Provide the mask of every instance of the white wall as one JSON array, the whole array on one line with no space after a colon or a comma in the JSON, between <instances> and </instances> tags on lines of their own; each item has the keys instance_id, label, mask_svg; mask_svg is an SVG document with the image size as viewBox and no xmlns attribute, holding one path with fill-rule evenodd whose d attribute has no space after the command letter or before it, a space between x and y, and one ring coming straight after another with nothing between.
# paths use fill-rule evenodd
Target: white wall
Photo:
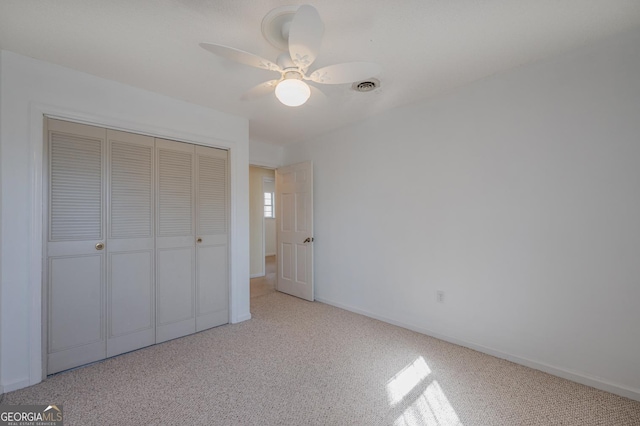
<instances>
[{"instance_id":1,"label":"white wall","mask_svg":"<svg viewBox=\"0 0 640 426\"><path fill-rule=\"evenodd\" d=\"M463 344L640 400L640 68L640 30L547 61L523 67L470 85L437 99L397 109L309 142L286 147L284 155L285 164L313 159L315 172L315 280L317 299ZM436 290L445 291L445 303L436 303Z\"/></svg>"},{"instance_id":2,"label":"white wall","mask_svg":"<svg viewBox=\"0 0 640 426\"><path fill-rule=\"evenodd\" d=\"M252 165L272 168L276 168L282 165L283 147L252 140L249 141L249 161Z\"/></svg>"},{"instance_id":3,"label":"white wall","mask_svg":"<svg viewBox=\"0 0 640 426\"><path fill-rule=\"evenodd\" d=\"M250 208L250 275L252 278L265 276L265 265L264 226L264 195L262 191L262 186L263 178L275 179L275 170L249 166Z\"/></svg>"},{"instance_id":4,"label":"white wall","mask_svg":"<svg viewBox=\"0 0 640 426\"><path fill-rule=\"evenodd\" d=\"M265 218L265 256L272 256L276 255L276 218Z\"/></svg>"},{"instance_id":5,"label":"white wall","mask_svg":"<svg viewBox=\"0 0 640 426\"><path fill-rule=\"evenodd\" d=\"M2 202L1 229L2 273L0 284L1 303L2 383L6 391L37 383L41 378L41 283L42 229L41 207L42 185L42 114L147 134L230 149L231 189L231 322L249 319L248 196L248 124L247 120L50 64L2 50L0 77L0 148L3 156L0 161Z\"/></svg>"}]
</instances>

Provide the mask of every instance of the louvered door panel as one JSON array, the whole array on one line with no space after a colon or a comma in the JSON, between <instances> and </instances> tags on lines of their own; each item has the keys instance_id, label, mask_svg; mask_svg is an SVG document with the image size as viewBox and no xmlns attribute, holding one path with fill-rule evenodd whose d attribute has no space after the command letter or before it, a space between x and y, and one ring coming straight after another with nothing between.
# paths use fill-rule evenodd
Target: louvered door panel
<instances>
[{"instance_id":1,"label":"louvered door panel","mask_svg":"<svg viewBox=\"0 0 640 426\"><path fill-rule=\"evenodd\" d=\"M111 213L110 217L111 223L110 238L149 238L153 236L153 157L153 138L121 132L109 131L111 171ZM140 142L121 142L112 138L137 140Z\"/></svg>"},{"instance_id":2,"label":"louvered door panel","mask_svg":"<svg viewBox=\"0 0 640 426\"><path fill-rule=\"evenodd\" d=\"M159 237L192 235L193 183L193 153L177 151L159 147L158 152L159 168L161 172L159 176Z\"/></svg>"},{"instance_id":3,"label":"louvered door panel","mask_svg":"<svg viewBox=\"0 0 640 426\"><path fill-rule=\"evenodd\" d=\"M53 131L50 135L50 215L51 219L50 234L50 241L68 241L98 239L102 238L102 156L102 150L104 139L100 139Z\"/></svg>"},{"instance_id":4,"label":"louvered door panel","mask_svg":"<svg viewBox=\"0 0 640 426\"><path fill-rule=\"evenodd\" d=\"M197 267L196 282L196 294L197 306L196 327L197 331L227 323L229 314L228 309L229 300L228 269L228 177L227 164L228 160L227 151L200 146L196 146L196 188L197 224L196 263Z\"/></svg>"},{"instance_id":5,"label":"louvered door panel","mask_svg":"<svg viewBox=\"0 0 640 426\"><path fill-rule=\"evenodd\" d=\"M156 341L161 342L195 332L195 199L195 152L193 145L160 139L156 139L156 153L158 194L156 214L157 218L156 249L156 288L157 294Z\"/></svg>"},{"instance_id":6,"label":"louvered door panel","mask_svg":"<svg viewBox=\"0 0 640 426\"><path fill-rule=\"evenodd\" d=\"M96 249L96 244L101 243L105 232L104 210L105 130L95 127L55 120L47 119L48 192L47 205L49 220L49 236L47 244L47 329L47 370L49 374L105 358L106 350L104 323L105 311L105 251Z\"/></svg>"},{"instance_id":7,"label":"louvered door panel","mask_svg":"<svg viewBox=\"0 0 640 426\"><path fill-rule=\"evenodd\" d=\"M227 166L226 151L220 150L211 151L214 153L220 151L224 158L211 157L202 153L203 147L197 147L198 153L198 229L197 234L227 234Z\"/></svg>"},{"instance_id":8,"label":"louvered door panel","mask_svg":"<svg viewBox=\"0 0 640 426\"><path fill-rule=\"evenodd\" d=\"M108 189L109 213L107 251L108 255L107 270L107 356L112 356L150 345L155 343L155 305L154 264L155 260L154 239L154 138L120 131L107 130L109 184Z\"/></svg>"}]
</instances>

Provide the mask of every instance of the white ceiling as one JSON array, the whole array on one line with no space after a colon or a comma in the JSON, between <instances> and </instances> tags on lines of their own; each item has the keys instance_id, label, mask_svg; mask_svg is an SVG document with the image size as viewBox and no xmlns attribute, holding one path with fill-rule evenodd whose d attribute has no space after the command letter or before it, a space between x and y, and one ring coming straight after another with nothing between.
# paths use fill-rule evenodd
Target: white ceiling
<instances>
[{"instance_id":1,"label":"white ceiling","mask_svg":"<svg viewBox=\"0 0 640 426\"><path fill-rule=\"evenodd\" d=\"M199 47L198 42L210 42L228 45L275 60L279 52L262 37L261 20L271 9L293 2L274 0L1 0L0 5L0 48L223 111L250 118L250 139L281 145L311 138L396 106L421 100L496 73L590 43L596 40L640 26L640 1L636 0L343 0L327 0L311 2L318 10L325 24L325 34L321 52L313 67L358 60L378 62L383 68L380 88L371 93L356 93L347 85L321 87L329 97L325 104L313 100L300 108L289 108L279 103L272 95L253 102L240 101L241 94L258 83L278 77L271 72L252 68L220 59Z\"/></svg>"}]
</instances>

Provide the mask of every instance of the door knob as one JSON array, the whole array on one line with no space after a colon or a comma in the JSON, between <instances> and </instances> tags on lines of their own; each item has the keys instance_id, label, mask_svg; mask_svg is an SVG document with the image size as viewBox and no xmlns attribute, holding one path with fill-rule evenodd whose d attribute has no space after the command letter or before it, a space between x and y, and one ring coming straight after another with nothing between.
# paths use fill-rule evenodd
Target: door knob
<instances>
[{"instance_id":1,"label":"door knob","mask_svg":"<svg viewBox=\"0 0 640 426\"><path fill-rule=\"evenodd\" d=\"M314 240L314 238L313 237L309 237L307 238L302 242L304 243L313 242Z\"/></svg>"},{"instance_id":2,"label":"door knob","mask_svg":"<svg viewBox=\"0 0 640 426\"><path fill-rule=\"evenodd\" d=\"M202 243L202 238L198 237L196 241L198 243Z\"/></svg>"},{"instance_id":3,"label":"door knob","mask_svg":"<svg viewBox=\"0 0 640 426\"><path fill-rule=\"evenodd\" d=\"M102 242L100 242L95 245L96 250L102 250L104 247L104 243Z\"/></svg>"}]
</instances>

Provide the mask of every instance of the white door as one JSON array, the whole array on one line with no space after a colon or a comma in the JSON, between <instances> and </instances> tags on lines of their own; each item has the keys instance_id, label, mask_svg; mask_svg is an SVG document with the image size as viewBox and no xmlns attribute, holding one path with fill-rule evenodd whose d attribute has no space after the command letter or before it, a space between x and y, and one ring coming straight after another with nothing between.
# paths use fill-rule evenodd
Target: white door
<instances>
[{"instance_id":1,"label":"white door","mask_svg":"<svg viewBox=\"0 0 640 426\"><path fill-rule=\"evenodd\" d=\"M95 127L47 119L48 197L46 202L48 218L46 257L47 281L47 370L49 374L102 359L106 357L105 316L105 230L104 205L105 184L104 179L105 162L106 130Z\"/></svg>"},{"instance_id":2,"label":"white door","mask_svg":"<svg viewBox=\"0 0 640 426\"><path fill-rule=\"evenodd\" d=\"M278 267L277 280L277 290L310 301L314 301L313 264L313 169L311 161L276 169L276 188L277 254Z\"/></svg>"},{"instance_id":3,"label":"white door","mask_svg":"<svg viewBox=\"0 0 640 426\"><path fill-rule=\"evenodd\" d=\"M201 330L228 323L229 318L228 267L228 214L227 151L208 147L196 146L196 246L196 332Z\"/></svg>"},{"instance_id":4,"label":"white door","mask_svg":"<svg viewBox=\"0 0 640 426\"><path fill-rule=\"evenodd\" d=\"M156 219L156 343L194 333L196 328L195 311L195 263L195 202L194 145L166 140L156 139L157 179L158 185Z\"/></svg>"},{"instance_id":5,"label":"white door","mask_svg":"<svg viewBox=\"0 0 640 426\"><path fill-rule=\"evenodd\" d=\"M154 259L155 255L154 236L154 138L135 134L111 130L107 130L108 167L107 188L107 241L106 246L107 258L107 357L113 356L155 343L155 308Z\"/></svg>"}]
</instances>

